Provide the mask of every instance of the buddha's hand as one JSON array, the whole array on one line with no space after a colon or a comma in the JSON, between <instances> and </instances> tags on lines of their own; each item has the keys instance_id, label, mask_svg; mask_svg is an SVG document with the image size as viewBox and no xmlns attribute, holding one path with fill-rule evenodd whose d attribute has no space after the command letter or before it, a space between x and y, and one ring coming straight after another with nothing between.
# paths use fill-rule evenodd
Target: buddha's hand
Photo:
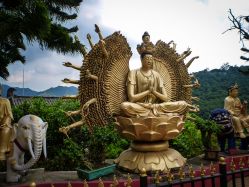
<instances>
[{"instance_id":1,"label":"buddha's hand","mask_svg":"<svg viewBox=\"0 0 249 187\"><path fill-rule=\"evenodd\" d=\"M67 78L66 78L61 81L65 83L70 83L70 80Z\"/></svg>"},{"instance_id":2,"label":"buddha's hand","mask_svg":"<svg viewBox=\"0 0 249 187\"><path fill-rule=\"evenodd\" d=\"M155 90L152 84L151 79L149 82L149 89L150 93L153 93Z\"/></svg>"},{"instance_id":3,"label":"buddha's hand","mask_svg":"<svg viewBox=\"0 0 249 187\"><path fill-rule=\"evenodd\" d=\"M149 89L150 93L153 93L155 91L154 87L151 86Z\"/></svg>"},{"instance_id":4,"label":"buddha's hand","mask_svg":"<svg viewBox=\"0 0 249 187\"><path fill-rule=\"evenodd\" d=\"M67 67L72 67L72 64L69 62L63 62L63 65Z\"/></svg>"},{"instance_id":5,"label":"buddha's hand","mask_svg":"<svg viewBox=\"0 0 249 187\"><path fill-rule=\"evenodd\" d=\"M68 116L71 116L72 115L72 111L68 111L64 113Z\"/></svg>"}]
</instances>

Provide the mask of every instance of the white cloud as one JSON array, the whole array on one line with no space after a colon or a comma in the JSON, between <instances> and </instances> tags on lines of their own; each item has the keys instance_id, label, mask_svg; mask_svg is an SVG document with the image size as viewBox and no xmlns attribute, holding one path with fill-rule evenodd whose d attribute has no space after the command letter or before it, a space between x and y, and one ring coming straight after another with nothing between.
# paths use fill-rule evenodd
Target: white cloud
<instances>
[{"instance_id":1,"label":"white cloud","mask_svg":"<svg viewBox=\"0 0 249 187\"><path fill-rule=\"evenodd\" d=\"M233 65L237 64L240 65L243 63L239 59L240 54L237 33L232 33L222 34L227 28L228 30L230 24L227 18L229 8L235 11L239 14L248 13L248 1L242 0L233 1L235 0L210 0L207 2L202 2L194 0L183 1L179 0L121 0L105 0L101 8L101 21L102 25L109 27L115 30L121 30L127 37L127 39L136 43L140 43L143 32L148 31L151 35L151 40L155 43L159 38L166 42L167 42L173 39L177 44L177 51L180 53L188 47L192 48L192 56L200 55L200 58L190 67L190 71L198 71L207 68L219 68L223 63L228 62ZM132 59L131 68L138 65ZM137 54L135 46L132 46L133 54Z\"/></svg>"},{"instance_id":2,"label":"white cloud","mask_svg":"<svg viewBox=\"0 0 249 187\"><path fill-rule=\"evenodd\" d=\"M239 37L236 31L227 32L226 34L221 34L231 26L231 24L228 19L228 11L230 7L235 15L248 15L249 9L249 5L248 0L165 0L85 0L82 4L79 10L79 15L76 21L70 22L70 25L78 24L80 30L77 34L82 42L89 48L89 44L86 41L86 34L91 33L94 44L98 40L97 35L94 31L94 24L98 23L103 33L111 34L115 31L121 31L128 41L131 46L133 53L130 64L131 69L140 67L140 62L139 57L136 51L136 45L141 42L141 37L145 30L150 33L152 42L156 43L156 41L160 39L166 42L173 40L177 43L177 50L180 54L189 47L193 50L192 55L185 60L187 61L194 56L201 56L193 64L188 71L192 72L199 71L207 68L211 69L218 68L224 63L228 62L232 65L244 65L243 61L239 59L241 54L240 49ZM30 57L25 65L25 86L38 91L43 90L60 85L66 85L60 81L65 78L79 79L79 72L69 68L62 66L62 62L69 61L80 66L82 59L80 55L74 56L57 54L56 52L51 52L38 50L38 46L28 49L31 53L27 53ZM7 83L11 86L17 86L22 87L22 78L23 64L17 63L8 67L11 75Z\"/></svg>"},{"instance_id":3,"label":"white cloud","mask_svg":"<svg viewBox=\"0 0 249 187\"><path fill-rule=\"evenodd\" d=\"M54 52L46 52L46 55L31 62L27 61L25 65L20 63L8 66L10 71L11 71L11 75L8 79L7 85L8 84L12 86L23 87L23 67L24 69L24 87L32 88L34 90L38 91L42 91L47 89L51 87L55 87L59 85L67 85L60 81L65 78L75 79L79 79L79 72L70 68L64 67L61 62L69 61L76 65L81 65L82 57L79 56L59 55ZM72 86L71 84L66 86Z\"/></svg>"}]
</instances>

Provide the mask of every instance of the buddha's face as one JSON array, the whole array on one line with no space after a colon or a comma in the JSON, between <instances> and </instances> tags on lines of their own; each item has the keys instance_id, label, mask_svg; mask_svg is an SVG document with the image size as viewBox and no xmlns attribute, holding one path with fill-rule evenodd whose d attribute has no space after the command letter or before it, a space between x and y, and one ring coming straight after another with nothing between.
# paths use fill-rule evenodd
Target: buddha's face
<instances>
[{"instance_id":1,"label":"buddha's face","mask_svg":"<svg viewBox=\"0 0 249 187\"><path fill-rule=\"evenodd\" d=\"M148 69L152 69L153 63L153 59L152 55L148 54L147 54L143 57L142 62L142 67Z\"/></svg>"},{"instance_id":2,"label":"buddha's face","mask_svg":"<svg viewBox=\"0 0 249 187\"><path fill-rule=\"evenodd\" d=\"M143 42L146 44L150 42L150 36L147 35L143 37Z\"/></svg>"},{"instance_id":3,"label":"buddha's face","mask_svg":"<svg viewBox=\"0 0 249 187\"><path fill-rule=\"evenodd\" d=\"M238 95L238 89L233 89L231 90L229 95L232 97L237 97Z\"/></svg>"}]
</instances>

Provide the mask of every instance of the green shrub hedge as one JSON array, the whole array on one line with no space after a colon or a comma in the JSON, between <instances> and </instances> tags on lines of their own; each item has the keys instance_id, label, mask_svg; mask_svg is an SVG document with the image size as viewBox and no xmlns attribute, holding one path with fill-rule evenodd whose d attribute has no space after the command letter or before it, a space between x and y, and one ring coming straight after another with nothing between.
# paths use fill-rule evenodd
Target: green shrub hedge
<instances>
[{"instance_id":1,"label":"green shrub hedge","mask_svg":"<svg viewBox=\"0 0 249 187\"><path fill-rule=\"evenodd\" d=\"M64 111L70 111L77 110L81 107L79 101L73 100L59 100L52 104L51 105L47 104L43 98L35 98L30 101L13 108L13 114L16 122L23 116L27 114L33 114L38 116L48 123L47 140L47 148L48 158L46 161L42 155L35 167L43 167L47 170L55 171L56 170L73 170L77 167L86 168L92 168L96 165L100 164L101 161L106 158L117 158L121 152L129 147L130 142L127 140L120 137L115 128L113 123L103 127L95 124L91 132L89 130L86 125L73 129L69 133L69 139L63 134L58 131L59 128L73 123L72 119L65 115ZM192 121L186 120L183 132L175 139L170 141L170 146L180 152L184 157L189 158L202 154L204 148L202 144L200 132ZM74 120L77 121L81 119L81 116L74 116ZM3 170L4 164L0 164L0 169Z\"/></svg>"},{"instance_id":2,"label":"green shrub hedge","mask_svg":"<svg viewBox=\"0 0 249 187\"><path fill-rule=\"evenodd\" d=\"M114 124L110 124L104 127L101 127L95 124L92 132L90 132L86 125L79 128L71 129L68 134L70 138L68 138L63 134L58 131L59 128L73 123L72 119L65 115L64 111L72 111L77 110L81 107L79 101L73 100L61 100L61 99L50 105L46 103L43 98L34 98L31 100L13 108L13 112L15 123L23 116L29 114L33 114L38 116L44 121L48 122L47 139L47 147L48 159L44 160L43 155L35 167L44 167L48 170L73 170L77 167L86 168L92 167L92 165L97 163L105 158L116 158L125 149L129 148L129 142L126 140L121 138L114 128ZM76 121L80 120L82 116L73 116L75 122Z\"/></svg>"}]
</instances>

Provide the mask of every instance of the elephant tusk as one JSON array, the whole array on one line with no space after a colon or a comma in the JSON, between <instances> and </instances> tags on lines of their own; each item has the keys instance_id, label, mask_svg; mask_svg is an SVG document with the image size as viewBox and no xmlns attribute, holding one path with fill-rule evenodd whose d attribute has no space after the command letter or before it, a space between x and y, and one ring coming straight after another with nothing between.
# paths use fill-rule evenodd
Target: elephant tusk
<instances>
[{"instance_id":1,"label":"elephant tusk","mask_svg":"<svg viewBox=\"0 0 249 187\"><path fill-rule=\"evenodd\" d=\"M46 141L46 137L44 137L43 142L43 151L45 159L47 158L47 152Z\"/></svg>"},{"instance_id":2,"label":"elephant tusk","mask_svg":"<svg viewBox=\"0 0 249 187\"><path fill-rule=\"evenodd\" d=\"M32 139L28 139L28 141L29 151L33 159L35 159L35 155L34 154L32 145L31 140Z\"/></svg>"}]
</instances>

